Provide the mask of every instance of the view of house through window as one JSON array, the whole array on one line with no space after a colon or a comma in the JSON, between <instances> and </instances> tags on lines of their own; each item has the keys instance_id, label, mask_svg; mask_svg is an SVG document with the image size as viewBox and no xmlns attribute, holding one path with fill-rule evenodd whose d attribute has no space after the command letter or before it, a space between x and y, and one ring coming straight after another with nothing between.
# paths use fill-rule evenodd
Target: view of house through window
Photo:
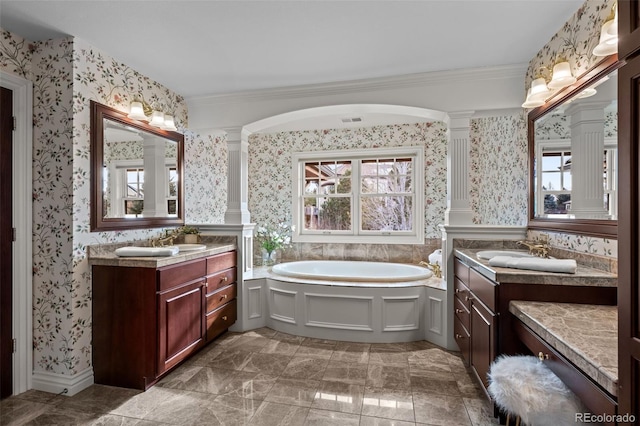
<instances>
[{"instance_id":1,"label":"view of house through window","mask_svg":"<svg viewBox=\"0 0 640 426\"><path fill-rule=\"evenodd\" d=\"M301 234L314 235L401 235L416 234L415 218L424 214L417 211L416 200L416 191L424 191L421 184L419 189L415 187L417 163L418 159L422 162L422 153L414 148L396 149L398 155L389 155L388 150L378 152L371 150L365 154L361 152L321 153L299 153L297 162L298 174L301 183L297 197L298 217L294 219ZM307 156L320 158L303 158ZM330 158L339 156L343 158Z\"/></svg>"},{"instance_id":2,"label":"view of house through window","mask_svg":"<svg viewBox=\"0 0 640 426\"><path fill-rule=\"evenodd\" d=\"M144 169L140 167L130 167L123 170L125 177L126 187L123 199L125 216L135 216L143 214L144 206ZM177 215L177 190L178 176L176 166L167 167L167 185L165 195L167 206L167 213L170 215Z\"/></svg>"}]
</instances>

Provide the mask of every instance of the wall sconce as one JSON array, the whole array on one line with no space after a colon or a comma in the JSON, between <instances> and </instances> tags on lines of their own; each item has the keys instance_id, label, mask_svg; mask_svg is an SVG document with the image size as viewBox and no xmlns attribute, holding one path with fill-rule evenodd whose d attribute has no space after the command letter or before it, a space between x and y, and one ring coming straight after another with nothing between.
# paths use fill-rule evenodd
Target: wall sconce
<instances>
[{"instance_id":1,"label":"wall sconce","mask_svg":"<svg viewBox=\"0 0 640 426\"><path fill-rule=\"evenodd\" d=\"M576 82L576 78L572 74L569 62L563 58L558 58L551 72L551 78L547 81L543 74L550 72L548 68L540 66L538 75L532 82L525 101L522 105L523 108L534 108L544 105L547 99L557 91Z\"/></svg>"},{"instance_id":2,"label":"wall sconce","mask_svg":"<svg viewBox=\"0 0 640 426\"><path fill-rule=\"evenodd\" d=\"M130 107L130 112L127 117L136 120L141 120L148 121L150 126L161 128L159 129L170 131L177 131L177 127L175 125L174 119L172 115L166 115L162 112L157 110L153 110L152 107L144 101L132 101Z\"/></svg>"},{"instance_id":3,"label":"wall sconce","mask_svg":"<svg viewBox=\"0 0 640 426\"><path fill-rule=\"evenodd\" d=\"M608 56L618 52L618 26L617 1L612 8L611 13L601 28L599 43L593 50L592 54L595 56Z\"/></svg>"}]
</instances>

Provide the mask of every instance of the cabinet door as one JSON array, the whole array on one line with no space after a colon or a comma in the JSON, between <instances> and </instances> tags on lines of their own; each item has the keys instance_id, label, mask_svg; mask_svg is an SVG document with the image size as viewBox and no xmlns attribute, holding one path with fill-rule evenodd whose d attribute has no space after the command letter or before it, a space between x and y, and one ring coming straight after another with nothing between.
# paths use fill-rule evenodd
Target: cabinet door
<instances>
[{"instance_id":1,"label":"cabinet door","mask_svg":"<svg viewBox=\"0 0 640 426\"><path fill-rule=\"evenodd\" d=\"M158 374L162 373L184 359L199 348L204 341L205 299L205 280L201 279L158 294L159 322L158 328L159 336L159 349Z\"/></svg>"},{"instance_id":2,"label":"cabinet door","mask_svg":"<svg viewBox=\"0 0 640 426\"><path fill-rule=\"evenodd\" d=\"M617 5L619 18L618 31L619 40L618 45L618 54L619 58L624 59L628 58L640 50L640 5L637 0L619 0Z\"/></svg>"},{"instance_id":3,"label":"cabinet door","mask_svg":"<svg viewBox=\"0 0 640 426\"><path fill-rule=\"evenodd\" d=\"M490 311L477 301L473 301L471 308L471 332L470 343L471 365L486 388L488 384L487 374L491 363L495 357L496 349L495 341L496 319L495 314Z\"/></svg>"}]
</instances>

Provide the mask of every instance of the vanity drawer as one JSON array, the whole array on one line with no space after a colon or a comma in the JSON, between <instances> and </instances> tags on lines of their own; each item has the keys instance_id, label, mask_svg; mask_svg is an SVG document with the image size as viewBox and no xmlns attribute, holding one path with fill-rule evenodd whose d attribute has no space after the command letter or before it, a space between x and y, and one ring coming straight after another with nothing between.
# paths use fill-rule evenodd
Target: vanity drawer
<instances>
[{"instance_id":1,"label":"vanity drawer","mask_svg":"<svg viewBox=\"0 0 640 426\"><path fill-rule=\"evenodd\" d=\"M456 317L460 320L468 331L470 327L470 312L462 301L458 296L454 296L454 305L455 313Z\"/></svg>"},{"instance_id":2,"label":"vanity drawer","mask_svg":"<svg viewBox=\"0 0 640 426\"><path fill-rule=\"evenodd\" d=\"M236 269L237 268L233 267L208 276L206 277L207 287L207 291L212 292L218 289L226 286L232 283L236 282Z\"/></svg>"},{"instance_id":3,"label":"vanity drawer","mask_svg":"<svg viewBox=\"0 0 640 426\"><path fill-rule=\"evenodd\" d=\"M168 266L158 269L158 291L163 291L171 288L203 277L205 274L206 263L204 259L199 259L192 261L184 262L174 266Z\"/></svg>"},{"instance_id":4,"label":"vanity drawer","mask_svg":"<svg viewBox=\"0 0 640 426\"><path fill-rule=\"evenodd\" d=\"M222 333L235 323L237 316L236 298L229 303L212 312L211 312L206 315L207 333L206 332L207 341L213 339Z\"/></svg>"},{"instance_id":5,"label":"vanity drawer","mask_svg":"<svg viewBox=\"0 0 640 426\"><path fill-rule=\"evenodd\" d=\"M496 283L488 279L473 269L470 269L469 274L469 288L476 298L486 305L491 310L495 313L496 307Z\"/></svg>"},{"instance_id":6,"label":"vanity drawer","mask_svg":"<svg viewBox=\"0 0 640 426\"><path fill-rule=\"evenodd\" d=\"M223 253L213 256L206 258L206 274L213 274L218 272L222 270L228 269L236 266L236 251L229 252Z\"/></svg>"},{"instance_id":7,"label":"vanity drawer","mask_svg":"<svg viewBox=\"0 0 640 426\"><path fill-rule=\"evenodd\" d=\"M459 319L460 318L454 317L454 336L457 343L460 349L465 365L468 366L470 365L470 334Z\"/></svg>"},{"instance_id":8,"label":"vanity drawer","mask_svg":"<svg viewBox=\"0 0 640 426\"><path fill-rule=\"evenodd\" d=\"M206 295L206 312L209 313L236 298L237 291L235 283L214 292Z\"/></svg>"},{"instance_id":9,"label":"vanity drawer","mask_svg":"<svg viewBox=\"0 0 640 426\"><path fill-rule=\"evenodd\" d=\"M469 289L456 277L454 281L455 296L460 299L460 301L464 304L468 312L470 309L470 298L469 300L470 293Z\"/></svg>"},{"instance_id":10,"label":"vanity drawer","mask_svg":"<svg viewBox=\"0 0 640 426\"><path fill-rule=\"evenodd\" d=\"M454 257L454 275L460 279L463 283L468 284L469 282L469 266L468 266L458 259Z\"/></svg>"}]
</instances>

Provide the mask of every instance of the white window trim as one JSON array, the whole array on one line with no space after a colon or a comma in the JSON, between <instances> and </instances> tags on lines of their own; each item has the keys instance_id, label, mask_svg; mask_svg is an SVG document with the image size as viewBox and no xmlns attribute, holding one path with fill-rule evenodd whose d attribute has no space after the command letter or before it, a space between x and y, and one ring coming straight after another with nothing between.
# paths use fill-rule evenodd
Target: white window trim
<instances>
[{"instance_id":1,"label":"white window trim","mask_svg":"<svg viewBox=\"0 0 640 426\"><path fill-rule=\"evenodd\" d=\"M420 146L413 146L409 147L400 147L348 150L304 152L296 152L292 154L292 218L295 229L292 236L292 242L345 243L395 244L424 244L424 210L425 189L424 172L424 148ZM300 224L301 216L301 204L299 200L304 191L302 175L302 164L306 161L333 160L350 160L355 161L366 158L406 157L409 156L414 158L412 178L415 190L414 209L414 230L385 235L375 231L364 231L360 234L354 234L359 230L349 231L322 231L322 234L312 233L303 233L303 228ZM359 196L354 196L352 206L352 214L359 214ZM358 183L359 174L354 171L353 180Z\"/></svg>"}]
</instances>

